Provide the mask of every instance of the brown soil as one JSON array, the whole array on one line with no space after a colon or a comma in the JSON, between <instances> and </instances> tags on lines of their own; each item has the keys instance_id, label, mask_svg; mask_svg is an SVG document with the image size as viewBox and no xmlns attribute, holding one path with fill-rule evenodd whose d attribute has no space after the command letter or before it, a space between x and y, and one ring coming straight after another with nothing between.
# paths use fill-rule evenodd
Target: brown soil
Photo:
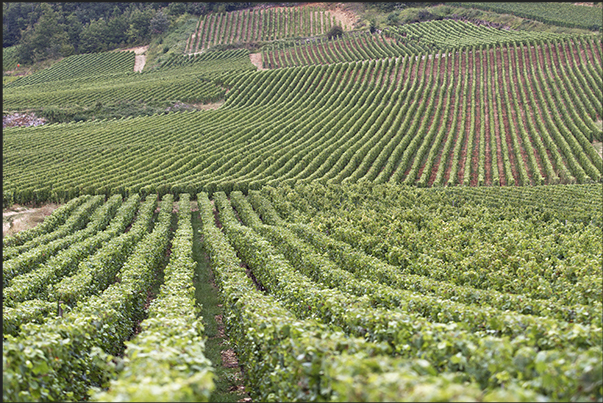
<instances>
[{"instance_id":1,"label":"brown soil","mask_svg":"<svg viewBox=\"0 0 603 403\"><path fill-rule=\"evenodd\" d=\"M523 70L523 63L520 62L521 58L516 58L515 52L512 52L511 60L513 69L518 67L520 72L519 74L513 74L513 84L517 87L526 88L527 86L525 81L525 77L521 73ZM528 137L530 141L536 162L541 176L548 180L546 173L543 166L543 163L537 150L532 134L528 132ZM520 110L524 127L529 127L528 122L530 115L528 114L532 112L529 103L523 104L523 96L519 101ZM511 71L517 71L516 69ZM528 113L525 113L527 109Z\"/></svg>"},{"instance_id":2,"label":"brown soil","mask_svg":"<svg viewBox=\"0 0 603 403\"><path fill-rule=\"evenodd\" d=\"M481 89L479 83L478 79L474 94L475 106L472 113L475 113L475 120L474 135L473 148L471 158L471 165L466 169L472 169L474 174L470 176L470 186L477 186L479 177L479 156L481 128L481 111L484 106L480 103L481 93ZM475 55L479 65L483 64L481 57L481 53L476 53ZM479 68L476 68L476 75L479 75Z\"/></svg>"},{"instance_id":3,"label":"brown soil","mask_svg":"<svg viewBox=\"0 0 603 403\"><path fill-rule=\"evenodd\" d=\"M439 83L435 79L436 72L435 74L436 65L435 61L430 60L427 62L430 69L426 74L425 77L434 76L433 88L429 90L429 93L426 93L423 103L429 104L433 103L437 105L439 101L439 90L438 92ZM416 157L416 150L413 158L409 158L406 166L399 165L397 170L404 169L404 174L398 180L405 180L409 173ZM425 126L425 132L426 134L433 123L435 116L435 110L430 118L430 122ZM419 133L412 133L411 135L415 136L419 136ZM407 146L407 150L410 144L410 142ZM419 128L421 125L419 123Z\"/></svg>"},{"instance_id":4,"label":"brown soil","mask_svg":"<svg viewBox=\"0 0 603 403\"><path fill-rule=\"evenodd\" d=\"M35 227L37 225L43 221L45 217L49 216L56 208L61 206L58 204L52 203L36 208L31 208L15 204L11 207L3 211L3 237L11 236L23 230Z\"/></svg>"},{"instance_id":5,"label":"brown soil","mask_svg":"<svg viewBox=\"0 0 603 403\"><path fill-rule=\"evenodd\" d=\"M515 133L510 133L511 137L514 135L517 142L522 160L517 162L519 164L523 162L524 166L528 175L528 179L533 186L534 183L533 178L530 177L537 173L532 173L530 167L528 159L528 154L524 145L523 140L519 132L519 127L518 120L521 119L517 116L515 108L510 105L507 105L511 116L511 121L510 123L514 129ZM507 81L508 88L507 91L511 91L511 94L517 94L518 90L514 91L510 89L514 82L514 76L511 63L510 49L506 49L506 60L505 64L506 68L502 71Z\"/></svg>"},{"instance_id":6,"label":"brown soil","mask_svg":"<svg viewBox=\"0 0 603 403\"><path fill-rule=\"evenodd\" d=\"M333 6L333 3L314 3L321 7L327 8L329 14L333 17L335 17L336 21L341 23L344 30L352 30L355 26L359 20L358 15L349 7L345 7L343 3L335 3Z\"/></svg>"},{"instance_id":7,"label":"brown soil","mask_svg":"<svg viewBox=\"0 0 603 403\"><path fill-rule=\"evenodd\" d=\"M447 142L452 130L452 123L454 119L454 116L450 116L446 124L446 129L442 144L435 161L432 167L432 169L428 183L428 187L431 187L436 179L440 164L442 163L446 164L446 160L441 160L444 153L444 147ZM455 92L458 85L460 85L459 77L461 76L459 73L459 58L455 58L455 60L451 75L452 75L454 82L452 90L450 95L451 97L451 105L455 105L456 102L460 102L455 97Z\"/></svg>"},{"instance_id":8,"label":"brown soil","mask_svg":"<svg viewBox=\"0 0 603 403\"><path fill-rule=\"evenodd\" d=\"M454 155L454 146L459 140L459 135L461 135L461 130L463 112L460 104L457 113L457 118L454 136L450 150L448 150L448 155L445 159L443 163L447 164L444 170L444 174L441 181L445 184L448 182L452 168L452 162ZM463 96L465 91L463 82L465 77L460 73L466 71L466 64L460 53L457 58L457 66L460 65L460 68L455 69L458 73L459 85L463 86L460 92L460 98L455 101L462 105Z\"/></svg>"},{"instance_id":9,"label":"brown soil","mask_svg":"<svg viewBox=\"0 0 603 403\"><path fill-rule=\"evenodd\" d=\"M219 108L223 105L225 101L220 101L220 102L204 104L190 104L193 106L197 109L200 110L214 110Z\"/></svg>"},{"instance_id":10,"label":"brown soil","mask_svg":"<svg viewBox=\"0 0 603 403\"><path fill-rule=\"evenodd\" d=\"M240 39L241 33L243 29L243 11L239 10L240 11L236 11L236 19L237 23L232 36L232 43L236 43L240 42Z\"/></svg>"},{"instance_id":11,"label":"brown soil","mask_svg":"<svg viewBox=\"0 0 603 403\"><path fill-rule=\"evenodd\" d=\"M489 84L486 82L484 86L484 92L483 96L484 102L482 106L484 109L484 126L485 134L484 138L485 144L484 181L485 185L490 186L492 183L492 169L491 165L492 163L491 148L490 125L489 107L487 90L486 86ZM486 54L484 50L480 54L481 69L480 80L486 80Z\"/></svg>"},{"instance_id":12,"label":"brown soil","mask_svg":"<svg viewBox=\"0 0 603 403\"><path fill-rule=\"evenodd\" d=\"M603 158L603 142L600 142L596 140L593 140L593 145L595 149L602 158Z\"/></svg>"},{"instance_id":13,"label":"brown soil","mask_svg":"<svg viewBox=\"0 0 603 403\"><path fill-rule=\"evenodd\" d=\"M594 52L591 48L589 52L594 53L593 57L596 61L596 62L600 64L602 62L601 49L597 46L593 46Z\"/></svg>"},{"instance_id":14,"label":"brown soil","mask_svg":"<svg viewBox=\"0 0 603 403\"><path fill-rule=\"evenodd\" d=\"M200 50L205 49L207 41L208 32L211 25L208 21L208 19L212 16L208 15L204 19L201 24L200 29L201 35L198 41L198 43L196 47L196 53Z\"/></svg>"},{"instance_id":15,"label":"brown soil","mask_svg":"<svg viewBox=\"0 0 603 403\"><path fill-rule=\"evenodd\" d=\"M459 168L457 172L458 183L461 184L463 183L465 168L467 164L467 160L469 137L472 133L473 128L469 126L471 122L470 115L475 112L471 109L472 105L473 95L474 90L472 81L473 57L469 56L468 59L467 66L463 71L469 76L467 81L468 87L468 98L466 106L465 119L465 135L462 136L463 142L460 153L459 164Z\"/></svg>"},{"instance_id":16,"label":"brown soil","mask_svg":"<svg viewBox=\"0 0 603 403\"><path fill-rule=\"evenodd\" d=\"M204 20L200 20L199 27L195 35L195 40L191 45L191 52L194 53L198 51L200 43L202 38L204 25Z\"/></svg>"},{"instance_id":17,"label":"brown soil","mask_svg":"<svg viewBox=\"0 0 603 403\"><path fill-rule=\"evenodd\" d=\"M565 158L557 146L557 152L561 157L562 162L571 175L571 171ZM537 113L533 116L544 116L543 113L542 107L539 102L536 103ZM535 56L533 57L535 50L533 48L528 50L527 55L528 53L529 59L527 59L533 63L533 60L535 60ZM534 83L538 81L528 80L532 93L536 94L536 84ZM552 153L547 147L547 154L549 159L552 163L555 167L554 160L552 157ZM557 167L557 174L561 173L561 167Z\"/></svg>"},{"instance_id":18,"label":"brown soil","mask_svg":"<svg viewBox=\"0 0 603 403\"><path fill-rule=\"evenodd\" d=\"M328 56L327 50L325 44L321 44L321 45L316 47L316 50L320 57L322 58L323 62L322 64L328 64L330 59L329 54Z\"/></svg>"},{"instance_id":19,"label":"brown soil","mask_svg":"<svg viewBox=\"0 0 603 403\"><path fill-rule=\"evenodd\" d=\"M507 145L508 155L511 167L511 173L514 179L516 187L519 183L518 164L516 160L515 155L512 151L514 149L510 129L510 122L508 109L508 105L501 98L502 104L502 114L501 118L504 128L504 132L502 141L506 141ZM503 51L500 50L496 52L496 66L499 72L498 79L498 88L504 88L502 81L502 76L504 73L502 61L503 55Z\"/></svg>"},{"instance_id":20,"label":"brown soil","mask_svg":"<svg viewBox=\"0 0 603 403\"><path fill-rule=\"evenodd\" d=\"M221 351L222 365L226 368L235 368L239 367L239 363L236 354L233 349L227 349ZM226 337L222 318L222 314L218 315L215 315L215 320L218 326L217 327L218 334L216 337L223 339L227 338ZM244 393L244 385L233 386L238 389L241 388Z\"/></svg>"},{"instance_id":21,"label":"brown soil","mask_svg":"<svg viewBox=\"0 0 603 403\"><path fill-rule=\"evenodd\" d=\"M433 130L435 130L433 139L435 140L437 138L437 134L440 130L442 125L444 124L445 115L443 112L438 119L438 122L434 122L433 118L430 127L435 124L438 126ZM422 161L416 177L419 181L422 176L428 162L427 158L424 158L424 161ZM445 106L450 95L445 88L442 98L441 104ZM447 72L446 74L450 76L451 68L450 63L450 59L440 59L441 62L445 60L445 64L447 64ZM438 144L432 143L430 149L426 150L425 157L428 157L432 147L441 148L444 144ZM447 88L448 84L446 81L446 77L443 77L444 79L443 83L441 84ZM451 92L455 91L453 86L450 91ZM444 67L440 65L439 69L444 69ZM429 168L433 170L433 166ZM436 109L438 104L436 103ZM430 175L434 172L430 172Z\"/></svg>"},{"instance_id":22,"label":"brown soil","mask_svg":"<svg viewBox=\"0 0 603 403\"><path fill-rule=\"evenodd\" d=\"M145 66L146 60L146 56L145 54L149 47L148 45L144 46L134 47L115 50L118 51L134 51L135 55L135 59L134 72L141 72Z\"/></svg>"},{"instance_id":23,"label":"brown soil","mask_svg":"<svg viewBox=\"0 0 603 403\"><path fill-rule=\"evenodd\" d=\"M240 368L240 370L235 373L232 380L233 384L229 391L232 392L238 391L239 396L245 396L237 402L251 402L252 400L245 391L245 387L243 383L243 369L239 364L237 356L233 349L221 350L221 355L222 365L226 368ZM222 344L228 344L228 337L225 332L225 327L223 323L223 315L219 314L214 317L217 324L217 336L212 337L222 339ZM213 288L217 290L212 269L210 267L210 283ZM223 305L219 304L217 305L220 307ZM214 210L214 214L216 214L215 209ZM207 261L209 260L206 256Z\"/></svg>"},{"instance_id":24,"label":"brown soil","mask_svg":"<svg viewBox=\"0 0 603 403\"><path fill-rule=\"evenodd\" d=\"M494 119L494 126L495 132L497 160L499 176L499 182L500 186L506 186L506 176L503 163L502 156L502 146L500 128L501 130L501 124L500 119L502 118L498 114L497 102L495 97L493 97ZM494 64L490 64L490 70L491 80L494 80ZM493 51L493 57L496 58L496 51ZM490 85L494 85L493 81Z\"/></svg>"},{"instance_id":25,"label":"brown soil","mask_svg":"<svg viewBox=\"0 0 603 403\"><path fill-rule=\"evenodd\" d=\"M250 54L250 57L251 63L258 67L258 70L266 70L262 65L262 54L260 53L252 53L254 54Z\"/></svg>"}]
</instances>

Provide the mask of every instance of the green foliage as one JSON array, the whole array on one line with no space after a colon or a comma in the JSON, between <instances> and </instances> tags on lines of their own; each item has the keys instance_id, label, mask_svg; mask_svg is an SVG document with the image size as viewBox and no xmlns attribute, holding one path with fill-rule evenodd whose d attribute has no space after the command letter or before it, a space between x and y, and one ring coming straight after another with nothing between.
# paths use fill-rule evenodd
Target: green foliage
<instances>
[{"instance_id":1,"label":"green foliage","mask_svg":"<svg viewBox=\"0 0 603 403\"><path fill-rule=\"evenodd\" d=\"M5 85L4 109L39 109L53 124L3 131L3 205L70 201L36 227L3 240L3 401L136 400L203 401L236 397L223 392L234 369L220 369L220 350L235 349L249 395L256 401L547 401L596 401L602 399L601 187L603 160L592 144L602 139L601 35L568 35L500 29L481 20L457 21L491 14L470 8L453 17L458 8L411 3L377 4L366 16L376 33L358 31L325 40L335 21L313 6L233 11L249 3L102 5L85 17L79 3L15 6L2 6L11 23L5 27L9 42L16 39L15 26L24 26L24 43L42 43L42 31L62 43L79 44L65 53L151 42L145 72L133 73L133 53L101 53L68 57L54 67ZM220 314L230 342L218 348L205 339L216 335L215 323L203 316ZM201 309L199 295L211 288L210 274L221 305ZM208 272L194 279L200 246L206 251ZM257 71L248 54L261 47L264 71ZM218 110L192 110L191 103L223 102ZM379 8L387 10L391 27L376 35L385 18L374 13ZM196 195L199 213L191 213L190 195ZM15 22L29 6L27 21Z\"/></svg>"},{"instance_id":2,"label":"green foliage","mask_svg":"<svg viewBox=\"0 0 603 403\"><path fill-rule=\"evenodd\" d=\"M49 58L55 58L69 56L74 52L74 46L69 43L67 35L59 21L60 15L56 12L52 10L51 6L46 3L41 3L40 7L42 14L33 27L25 31L20 42L19 51L19 60L24 63L29 63L42 60Z\"/></svg>"},{"instance_id":3,"label":"green foliage","mask_svg":"<svg viewBox=\"0 0 603 403\"><path fill-rule=\"evenodd\" d=\"M597 31L603 30L603 11L598 7L588 7L565 3L533 3L527 2L521 3L492 3L451 3L449 4L465 7L469 7L502 13L507 13L553 25L582 28Z\"/></svg>"},{"instance_id":4,"label":"green foliage","mask_svg":"<svg viewBox=\"0 0 603 403\"><path fill-rule=\"evenodd\" d=\"M203 325L197 318L198 309L195 305L195 294L193 285L194 263L192 256L193 232L191 222L189 194L181 194L178 206L178 226L171 247L170 261L164 272L164 281L159 294L148 307L148 318L141 323L142 332L126 344L124 368L110 385L108 391L99 393L93 396L93 400L106 401L121 401L125 400L144 401L208 401L213 387L211 363L204 357Z\"/></svg>"},{"instance_id":5,"label":"green foliage","mask_svg":"<svg viewBox=\"0 0 603 403\"><path fill-rule=\"evenodd\" d=\"M68 247L73 240L77 239L79 230L85 227L89 221L93 212L101 205L104 200L104 196L99 195L92 198L78 208L70 215L68 220L55 231L41 235L22 245L3 249L3 286L6 287L13 278L28 272L57 252Z\"/></svg>"},{"instance_id":6,"label":"green foliage","mask_svg":"<svg viewBox=\"0 0 603 403\"><path fill-rule=\"evenodd\" d=\"M601 112L600 92L590 56L574 68L561 65L553 71L545 70L531 53L524 54L526 74L520 75L512 63L516 49L533 49L531 44L544 44L540 49L550 58L564 60L563 48L589 51L601 42L595 39L569 38L550 42L528 41L494 49L489 44L463 54L458 63L443 53L432 59L411 57L373 61L366 63L340 63L255 72L241 69L227 73L219 70L232 59L209 60L142 74L131 73L130 89L140 88L139 96L150 97L154 87L159 96L183 99L189 88L221 88L201 101L220 99L229 88L225 103L217 110L162 115L80 124L6 129L4 134L5 194L14 200L33 200L35 190L47 192L36 197L53 201L53 189L80 188L82 193L94 193L99 189L108 194L120 187L139 189L148 186L211 192L256 189L265 184L292 183L300 181L401 183L440 186L479 183L490 185L514 185L520 169L522 184L555 183L589 183L601 180L603 162L588 139L597 135L593 121ZM464 158L460 125L468 125L478 102L472 102L470 88L477 92L478 74L485 74L488 84L483 87L485 115L500 116L506 109L504 91L524 91L515 96L532 110L550 111L543 114L527 114L525 126L498 127L511 137L497 145L495 126L490 124L490 151L476 149L477 160ZM72 94L93 106L117 96L128 96L123 87L98 89L91 77L90 86ZM522 159L518 143L550 167L541 172L537 164ZM564 110L558 99L583 109L578 118ZM34 98L24 90L20 96L16 89L4 99L19 98L34 105ZM49 148L47 161L37 159L40 141ZM498 172L499 164L486 164L486 156L503 160L502 171ZM476 67L473 75L460 74L469 61ZM468 161L469 174L461 176L459 161ZM456 129L445 141L447 125ZM68 82L53 85L67 91ZM48 176L48 165L59 167ZM476 128L480 136L486 132L485 126ZM186 56L173 61L194 62ZM32 175L20 178L24 168ZM204 94L198 90L189 94L199 97ZM463 102L452 102L462 95ZM499 66L492 60L504 60ZM204 65L209 72L201 74Z\"/></svg>"},{"instance_id":7,"label":"green foliage","mask_svg":"<svg viewBox=\"0 0 603 403\"><path fill-rule=\"evenodd\" d=\"M224 99L227 89L222 84L222 76L229 71L255 70L249 59L248 50L241 49L227 52L209 52L191 57L185 55L175 56L170 53L158 68L141 74L133 72L134 52L113 52L85 55L78 55L65 59L52 67L7 85L4 94L5 110L33 109L51 122L65 122L73 120L106 119L121 118L129 116L148 116L158 113L190 109L180 104L217 102Z\"/></svg>"},{"instance_id":8,"label":"green foliage","mask_svg":"<svg viewBox=\"0 0 603 403\"><path fill-rule=\"evenodd\" d=\"M18 55L19 49L19 44L14 46L8 47L3 48L3 61L2 59L3 67L3 71L12 70L16 68L19 61Z\"/></svg>"},{"instance_id":9,"label":"green foliage","mask_svg":"<svg viewBox=\"0 0 603 403\"><path fill-rule=\"evenodd\" d=\"M243 43L269 42L289 38L296 38L326 35L333 26L341 26L341 22L331 20L331 14L314 6L305 6L303 7L287 7L283 9L275 9L271 8L234 11L224 13L226 9L219 13L202 16L195 32L191 34L185 50L188 53L194 53L220 45ZM259 29L253 29L255 25ZM318 21L325 21L319 24ZM309 19L311 14L313 19Z\"/></svg>"},{"instance_id":10,"label":"green foliage","mask_svg":"<svg viewBox=\"0 0 603 403\"><path fill-rule=\"evenodd\" d=\"M32 85L86 77L95 77L119 73L132 72L134 67L135 57L134 52L108 52L92 54L76 55L64 59L48 68L31 75L22 78L7 88L26 85Z\"/></svg>"},{"instance_id":11,"label":"green foliage","mask_svg":"<svg viewBox=\"0 0 603 403\"><path fill-rule=\"evenodd\" d=\"M173 197L169 195L163 197L160 213L152 233L145 235L123 265L120 282L114 283L98 296L94 296L58 318L53 318L42 324L25 324L17 337L8 336L3 345L3 386L3 400L86 400L91 387L104 387L109 380L115 364L112 360L115 355L121 353L123 344L130 336L134 325L143 318L147 295L156 274L164 260L169 240L169 229L172 213Z\"/></svg>"},{"instance_id":12,"label":"green foliage","mask_svg":"<svg viewBox=\"0 0 603 403\"><path fill-rule=\"evenodd\" d=\"M331 28L326 34L328 39L332 39L340 37L343 35L343 30L339 25L335 25L331 27Z\"/></svg>"}]
</instances>

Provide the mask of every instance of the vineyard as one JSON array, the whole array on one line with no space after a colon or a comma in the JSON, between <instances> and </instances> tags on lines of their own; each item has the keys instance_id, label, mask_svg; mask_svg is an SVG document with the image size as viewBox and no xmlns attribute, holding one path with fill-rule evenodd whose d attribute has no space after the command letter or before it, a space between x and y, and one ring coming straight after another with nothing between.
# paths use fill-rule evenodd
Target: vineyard
<instances>
[{"instance_id":1,"label":"vineyard","mask_svg":"<svg viewBox=\"0 0 603 403\"><path fill-rule=\"evenodd\" d=\"M3 71L12 70L17 67L18 61L17 52L18 54L18 46L12 46L7 48L3 48Z\"/></svg>"},{"instance_id":2,"label":"vineyard","mask_svg":"<svg viewBox=\"0 0 603 403\"><path fill-rule=\"evenodd\" d=\"M226 52L214 58L210 52L200 57L183 56L169 59L157 69L141 73L134 73L134 52L110 52L79 56L88 62L79 64L78 59L70 62L68 58L52 67L13 82L5 86L3 97L4 109L21 110L29 108L56 106L88 106L129 101L147 102L152 101L174 101L197 103L215 102L224 98L227 89L221 86L219 77L231 70L238 71L253 70L254 66L250 63L248 50ZM79 67L74 71L70 66L73 62ZM106 63L97 63L94 59L103 59ZM95 56L89 58L83 56Z\"/></svg>"},{"instance_id":3,"label":"vineyard","mask_svg":"<svg viewBox=\"0 0 603 403\"><path fill-rule=\"evenodd\" d=\"M168 34L146 54L158 57L136 72L134 51L74 55L3 85L3 110L8 111L100 111L108 107L152 104L159 111L3 129L3 209L22 206L32 209L51 203L57 208L37 225L3 237L3 401L601 401L603 397L603 210L603 43L601 34L521 31L451 17L395 25L379 30L346 26L341 36L326 35L333 26L342 24L342 6L317 3L207 13L171 38ZM536 7L525 18L555 19L557 25L591 21L579 14L584 7L560 3L549 11ZM522 16L523 4L480 5ZM4 67L16 64L15 48L4 49Z\"/></svg>"},{"instance_id":4,"label":"vineyard","mask_svg":"<svg viewBox=\"0 0 603 403\"><path fill-rule=\"evenodd\" d=\"M335 40L320 39L309 43L295 43L292 47L277 43L263 54L264 68L278 68L314 64L327 64L345 61L356 61L435 53L442 51L459 51L467 47L488 45L499 46L518 43L527 45L542 40L561 39L572 36L550 33L507 31L484 26L478 26L464 21L445 20L443 21L433 21L417 24L411 24L398 28L388 28L380 35L374 35L367 32L349 35Z\"/></svg>"},{"instance_id":5,"label":"vineyard","mask_svg":"<svg viewBox=\"0 0 603 403\"><path fill-rule=\"evenodd\" d=\"M4 374L4 399L14 400L83 399L89 387L102 385L117 371L107 391L94 394L93 400L153 400L168 394L170 400L207 399L212 388L211 365L204 356L203 327L196 318L194 302L191 217L200 216L204 242L229 320L229 331L246 370L254 400L394 400L400 393L422 401L422 385L430 387L430 396L446 399L584 399L601 397L601 283L601 210L595 201L603 196L600 185L548 186L543 194L539 188L510 188L507 197L524 201L512 206L505 203L473 188L423 189L386 185L310 185L231 193L215 192L212 201L204 191L196 195L198 210L191 214L190 194L182 193L177 203L169 193L163 196L155 219L158 195L121 197L79 196L54 213L43 225L4 240L4 359L9 371ZM126 364L121 372L103 362L103 354L118 354L142 310L155 274L162 269L165 281L141 325L142 331L125 345ZM181 353L152 354L157 347L183 349ZM6 250L20 250L20 255L8 256ZM557 205L568 202L570 208L558 210ZM21 351L37 351L36 355L24 356ZM175 229L170 227L173 215L177 217ZM18 375L15 369L33 368ZM179 378L178 389L169 383Z\"/></svg>"},{"instance_id":6,"label":"vineyard","mask_svg":"<svg viewBox=\"0 0 603 403\"><path fill-rule=\"evenodd\" d=\"M225 45L239 43L270 41L294 37L307 37L323 35L329 31L333 25L343 25L327 11L320 10L316 7L292 7L286 8L251 9L210 15L200 19L196 30L189 39L185 49L186 53L197 53L217 45Z\"/></svg>"},{"instance_id":7,"label":"vineyard","mask_svg":"<svg viewBox=\"0 0 603 403\"><path fill-rule=\"evenodd\" d=\"M538 41L495 47L488 45L466 48L459 52L424 55L263 71L237 70L214 76L228 92L225 104L218 110L171 114L111 121L7 129L3 139L4 174L4 205L28 202L65 201L80 194L187 193L257 189L266 184L318 181L325 183L362 182L414 184L420 186L482 185L501 186L600 182L603 174L603 162L592 141L602 141L601 40L581 37L571 39ZM164 70L172 75L167 84L175 86L176 70ZM163 92L168 100L175 90ZM45 146L41 151L37 145L43 139ZM198 79L199 86L212 84Z\"/></svg>"},{"instance_id":8,"label":"vineyard","mask_svg":"<svg viewBox=\"0 0 603 403\"><path fill-rule=\"evenodd\" d=\"M542 22L561 26L582 28L594 30L601 30L603 27L603 9L594 7L577 6L567 3L546 3L542 2L538 3L529 2L521 3L499 3L495 2L483 3L450 3L459 6L476 8L503 13L507 13Z\"/></svg>"}]
</instances>

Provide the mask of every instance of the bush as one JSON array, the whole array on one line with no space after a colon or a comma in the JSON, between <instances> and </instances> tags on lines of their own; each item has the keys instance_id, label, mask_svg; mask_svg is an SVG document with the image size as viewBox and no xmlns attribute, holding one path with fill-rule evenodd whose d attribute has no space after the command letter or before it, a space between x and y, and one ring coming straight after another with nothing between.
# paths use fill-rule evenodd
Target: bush
<instances>
[{"instance_id":1,"label":"bush","mask_svg":"<svg viewBox=\"0 0 603 403\"><path fill-rule=\"evenodd\" d=\"M342 36L344 31L342 27L338 25L334 25L327 33L327 38L330 39L336 38Z\"/></svg>"}]
</instances>

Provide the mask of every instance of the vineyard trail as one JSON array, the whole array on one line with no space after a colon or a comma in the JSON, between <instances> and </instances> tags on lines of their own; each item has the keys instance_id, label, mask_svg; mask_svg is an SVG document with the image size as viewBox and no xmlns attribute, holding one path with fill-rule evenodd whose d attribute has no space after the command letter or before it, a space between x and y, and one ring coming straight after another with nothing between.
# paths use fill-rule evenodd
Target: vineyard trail
<instances>
[{"instance_id":1,"label":"vineyard trail","mask_svg":"<svg viewBox=\"0 0 603 403\"><path fill-rule=\"evenodd\" d=\"M44 220L44 218L50 215L55 209L59 207L59 204L52 203L36 208L30 208L23 206L15 205L3 211L3 237L13 235L18 232L27 229L32 228Z\"/></svg>"},{"instance_id":2,"label":"vineyard trail","mask_svg":"<svg viewBox=\"0 0 603 403\"><path fill-rule=\"evenodd\" d=\"M135 60L134 72L142 72L146 63L146 56L145 54L149 47L149 45L145 46L129 49L134 51L136 55Z\"/></svg>"},{"instance_id":3,"label":"vineyard trail","mask_svg":"<svg viewBox=\"0 0 603 403\"><path fill-rule=\"evenodd\" d=\"M263 67L262 62L262 54L260 53L254 53L249 55L250 56L250 60L253 65L257 66L258 70L267 70Z\"/></svg>"}]
</instances>

